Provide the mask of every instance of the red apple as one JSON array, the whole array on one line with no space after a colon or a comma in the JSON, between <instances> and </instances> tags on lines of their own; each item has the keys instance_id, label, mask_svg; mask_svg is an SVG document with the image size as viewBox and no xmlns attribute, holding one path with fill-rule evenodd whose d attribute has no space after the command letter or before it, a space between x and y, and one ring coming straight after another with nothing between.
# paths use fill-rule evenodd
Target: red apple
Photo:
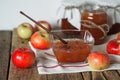
<instances>
[{"instance_id":1,"label":"red apple","mask_svg":"<svg viewBox=\"0 0 120 80\"><path fill-rule=\"evenodd\" d=\"M14 50L12 54L12 61L15 66L19 68L28 68L32 66L35 62L35 58L36 60L34 52L30 49L28 48L18 48Z\"/></svg>"},{"instance_id":2,"label":"red apple","mask_svg":"<svg viewBox=\"0 0 120 80\"><path fill-rule=\"evenodd\" d=\"M106 46L106 49L109 54L111 54L120 55L120 34L118 34L117 39L113 39L108 42Z\"/></svg>"},{"instance_id":3,"label":"red apple","mask_svg":"<svg viewBox=\"0 0 120 80\"><path fill-rule=\"evenodd\" d=\"M110 64L110 59L108 55L103 52L95 51L97 52L93 52L88 56L88 60L89 66L95 70L102 70L108 68Z\"/></svg>"},{"instance_id":4,"label":"red apple","mask_svg":"<svg viewBox=\"0 0 120 80\"><path fill-rule=\"evenodd\" d=\"M25 22L21 24L17 27L17 33L20 38L25 39L29 39L33 33L34 31L33 26L29 23Z\"/></svg>"},{"instance_id":5,"label":"red apple","mask_svg":"<svg viewBox=\"0 0 120 80\"><path fill-rule=\"evenodd\" d=\"M40 24L46 28L50 31L51 31L51 26L49 22L45 21L37 21L38 24ZM46 32L46 31L36 24L35 23L35 27L36 31Z\"/></svg>"},{"instance_id":6,"label":"red apple","mask_svg":"<svg viewBox=\"0 0 120 80\"><path fill-rule=\"evenodd\" d=\"M34 33L31 37L30 41L33 47L39 49L44 49L42 50L50 48L51 44L51 42L49 38L49 34L45 32L46 33L38 31Z\"/></svg>"}]
</instances>

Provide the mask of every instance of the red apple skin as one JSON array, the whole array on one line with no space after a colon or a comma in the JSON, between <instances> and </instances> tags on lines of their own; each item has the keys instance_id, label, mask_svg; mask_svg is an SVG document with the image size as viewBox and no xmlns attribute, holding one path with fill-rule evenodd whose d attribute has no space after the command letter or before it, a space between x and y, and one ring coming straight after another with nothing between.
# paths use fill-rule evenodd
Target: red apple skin
<instances>
[{"instance_id":1,"label":"red apple skin","mask_svg":"<svg viewBox=\"0 0 120 80\"><path fill-rule=\"evenodd\" d=\"M47 33L45 33L38 31L34 33L31 37L30 41L33 47L39 49L46 50L44 49L49 49L51 45L51 42L49 38L49 34Z\"/></svg>"},{"instance_id":2,"label":"red apple skin","mask_svg":"<svg viewBox=\"0 0 120 80\"><path fill-rule=\"evenodd\" d=\"M38 24L40 24L46 28L47 28L50 32L52 28L51 27L50 23L46 21L42 20L44 21L37 21ZM46 31L36 24L35 23L35 27L36 31L46 32Z\"/></svg>"},{"instance_id":3,"label":"red apple skin","mask_svg":"<svg viewBox=\"0 0 120 80\"><path fill-rule=\"evenodd\" d=\"M106 46L106 49L109 54L111 54L120 55L120 33L118 33L117 36L117 38L109 41Z\"/></svg>"},{"instance_id":4,"label":"red apple skin","mask_svg":"<svg viewBox=\"0 0 120 80\"><path fill-rule=\"evenodd\" d=\"M14 65L18 68L28 68L32 66L35 62L36 58L34 53L31 49L27 48L18 48L14 50L12 54L12 61Z\"/></svg>"},{"instance_id":5,"label":"red apple skin","mask_svg":"<svg viewBox=\"0 0 120 80\"><path fill-rule=\"evenodd\" d=\"M22 39L29 39L32 35L34 33L34 29L32 25L30 23L24 22L25 23L20 23L22 24L18 25L17 30L17 35Z\"/></svg>"},{"instance_id":6,"label":"red apple skin","mask_svg":"<svg viewBox=\"0 0 120 80\"><path fill-rule=\"evenodd\" d=\"M95 70L102 70L108 68L110 64L110 60L108 55L103 52L95 51L97 52L92 52L88 57L88 62L90 67Z\"/></svg>"},{"instance_id":7,"label":"red apple skin","mask_svg":"<svg viewBox=\"0 0 120 80\"><path fill-rule=\"evenodd\" d=\"M119 45L117 41L117 39L112 39L114 40L109 41L107 44L106 48L108 53L111 54L120 55L119 51L120 53Z\"/></svg>"}]
</instances>

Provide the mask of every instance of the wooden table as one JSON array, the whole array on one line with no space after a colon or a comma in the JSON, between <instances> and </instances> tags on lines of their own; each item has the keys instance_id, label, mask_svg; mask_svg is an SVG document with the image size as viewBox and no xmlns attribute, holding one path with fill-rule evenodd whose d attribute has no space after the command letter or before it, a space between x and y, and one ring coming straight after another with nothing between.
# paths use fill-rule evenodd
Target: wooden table
<instances>
[{"instance_id":1,"label":"wooden table","mask_svg":"<svg viewBox=\"0 0 120 80\"><path fill-rule=\"evenodd\" d=\"M28 40L23 40L19 38L18 37L16 34L15 30L13 31L0 31L0 80L120 80L120 70L115 70L100 72L86 72L78 73L74 73L64 74L66 73L60 74L55 74L49 75L51 74L43 75L38 74L38 73L37 69L36 64L32 67L27 69L21 69L17 68L12 64L11 57L11 52L15 49L19 47L29 47L28 42Z\"/></svg>"}]
</instances>

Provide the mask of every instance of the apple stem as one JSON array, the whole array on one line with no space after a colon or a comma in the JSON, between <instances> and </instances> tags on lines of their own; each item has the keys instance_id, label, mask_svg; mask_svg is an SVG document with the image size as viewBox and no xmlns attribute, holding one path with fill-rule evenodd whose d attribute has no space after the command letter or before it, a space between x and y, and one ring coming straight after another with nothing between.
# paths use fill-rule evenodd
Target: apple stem
<instances>
[{"instance_id":1,"label":"apple stem","mask_svg":"<svg viewBox=\"0 0 120 80\"><path fill-rule=\"evenodd\" d=\"M38 21L36 21L24 13L25 12L20 11L20 13L32 21L36 24L38 25L45 30L50 34L51 34L56 37L62 42L65 44L67 44L67 42L61 38L61 37L56 34L53 33L43 26L40 24L36 22Z\"/></svg>"}]
</instances>

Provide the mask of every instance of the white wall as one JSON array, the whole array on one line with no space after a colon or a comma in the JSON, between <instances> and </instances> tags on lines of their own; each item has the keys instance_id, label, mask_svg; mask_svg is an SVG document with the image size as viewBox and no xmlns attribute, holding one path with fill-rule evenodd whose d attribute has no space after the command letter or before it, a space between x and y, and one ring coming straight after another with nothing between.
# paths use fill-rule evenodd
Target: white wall
<instances>
[{"instance_id":1,"label":"white wall","mask_svg":"<svg viewBox=\"0 0 120 80\"><path fill-rule=\"evenodd\" d=\"M52 26L56 25L56 12L58 8L60 5L61 0L0 0L0 30L14 30L12 29L16 27L23 22L28 22L32 24L33 25L35 24L28 19L19 13L19 11L23 11L24 12L36 20L45 20L51 23Z\"/></svg>"}]
</instances>

